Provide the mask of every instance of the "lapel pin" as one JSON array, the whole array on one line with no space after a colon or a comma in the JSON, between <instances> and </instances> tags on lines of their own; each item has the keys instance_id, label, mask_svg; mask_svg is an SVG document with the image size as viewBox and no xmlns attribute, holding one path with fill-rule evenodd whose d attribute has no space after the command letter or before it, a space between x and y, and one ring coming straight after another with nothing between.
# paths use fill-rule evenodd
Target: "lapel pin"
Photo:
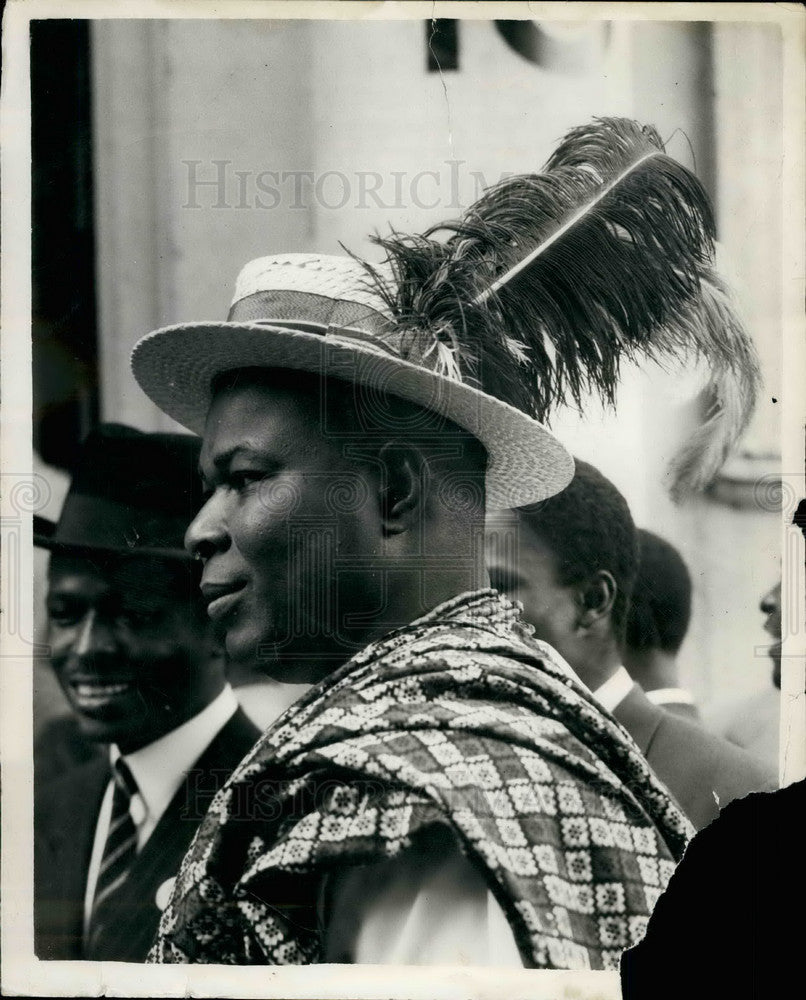
<instances>
[{"instance_id":1,"label":"lapel pin","mask_svg":"<svg viewBox=\"0 0 806 1000\"><path fill-rule=\"evenodd\" d=\"M130 801L129 810L132 820L136 827L141 826L145 819L147 814L147 809L143 800L139 794L134 794Z\"/></svg>"},{"instance_id":2,"label":"lapel pin","mask_svg":"<svg viewBox=\"0 0 806 1000\"><path fill-rule=\"evenodd\" d=\"M162 883L157 890L155 897L155 905L160 911L164 911L166 908L173 890L176 878L172 877Z\"/></svg>"}]
</instances>

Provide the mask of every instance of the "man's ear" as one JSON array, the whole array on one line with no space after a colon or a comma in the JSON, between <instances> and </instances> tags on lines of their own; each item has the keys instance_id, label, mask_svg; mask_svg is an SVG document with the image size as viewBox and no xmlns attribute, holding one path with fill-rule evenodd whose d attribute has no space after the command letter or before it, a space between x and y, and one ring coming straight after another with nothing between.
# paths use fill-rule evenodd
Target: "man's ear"
<instances>
[{"instance_id":1,"label":"man's ear","mask_svg":"<svg viewBox=\"0 0 806 1000\"><path fill-rule=\"evenodd\" d=\"M382 485L380 494L382 522L385 534L398 534L410 529L418 520L422 509L424 456L415 445L393 441L385 443L379 451L378 458L382 465L383 473Z\"/></svg>"},{"instance_id":2,"label":"man's ear","mask_svg":"<svg viewBox=\"0 0 806 1000\"><path fill-rule=\"evenodd\" d=\"M613 606L617 593L617 584L611 573L605 570L598 570L585 584L580 586L578 594L578 612L577 624L579 628L588 629L611 614Z\"/></svg>"}]
</instances>

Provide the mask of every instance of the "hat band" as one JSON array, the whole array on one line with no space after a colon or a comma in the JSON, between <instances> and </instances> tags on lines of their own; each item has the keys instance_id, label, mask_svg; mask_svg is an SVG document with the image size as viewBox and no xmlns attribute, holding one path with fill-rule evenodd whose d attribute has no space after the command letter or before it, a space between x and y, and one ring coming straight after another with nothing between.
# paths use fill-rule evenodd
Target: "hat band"
<instances>
[{"instance_id":1,"label":"hat band","mask_svg":"<svg viewBox=\"0 0 806 1000\"><path fill-rule=\"evenodd\" d=\"M280 290L270 290L253 293L233 303L228 314L228 321L258 323L320 334L330 339L361 341L396 358L401 358L400 344L401 338L389 319L370 307L349 300L338 300L314 293Z\"/></svg>"},{"instance_id":2,"label":"hat band","mask_svg":"<svg viewBox=\"0 0 806 1000\"><path fill-rule=\"evenodd\" d=\"M464 381L456 361L443 366L436 338L423 337L423 331L403 330L395 326L394 322L373 308L358 302L333 298L315 293L284 290L263 290L244 297L233 303L228 314L228 322L247 322L278 326L300 331L320 334L328 339L350 342L360 341L399 360L406 360L429 371L434 371L458 382Z\"/></svg>"},{"instance_id":3,"label":"hat band","mask_svg":"<svg viewBox=\"0 0 806 1000\"><path fill-rule=\"evenodd\" d=\"M276 320L309 322L326 327L353 327L382 338L383 334L388 333L393 324L386 316L369 306L350 300L338 299L315 293L284 290L263 290L251 294L234 302L229 311L228 322L248 322Z\"/></svg>"}]
</instances>

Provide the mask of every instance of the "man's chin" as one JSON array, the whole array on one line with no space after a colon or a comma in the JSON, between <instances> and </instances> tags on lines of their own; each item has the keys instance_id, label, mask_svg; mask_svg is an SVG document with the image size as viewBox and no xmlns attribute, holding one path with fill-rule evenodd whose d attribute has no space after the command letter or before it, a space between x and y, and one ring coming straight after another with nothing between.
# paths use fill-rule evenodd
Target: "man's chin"
<instances>
[{"instance_id":1,"label":"man's chin","mask_svg":"<svg viewBox=\"0 0 806 1000\"><path fill-rule=\"evenodd\" d=\"M290 643L285 639L278 642L271 633L258 637L233 629L226 634L225 647L229 662L234 666L256 670L279 683L315 683L350 659L362 646L358 644L348 648L340 644L334 644L332 637L307 637Z\"/></svg>"},{"instance_id":2,"label":"man's chin","mask_svg":"<svg viewBox=\"0 0 806 1000\"><path fill-rule=\"evenodd\" d=\"M121 742L126 742L131 735L130 731L127 727L83 715L77 716L81 735L89 742L100 744L117 744Z\"/></svg>"},{"instance_id":3,"label":"man's chin","mask_svg":"<svg viewBox=\"0 0 806 1000\"><path fill-rule=\"evenodd\" d=\"M144 714L142 701L138 700L132 705L116 705L105 710L83 710L73 703L72 707L81 733L85 739L93 743L112 744L127 746L134 744L144 745L156 738L151 733L152 726L148 714Z\"/></svg>"},{"instance_id":4,"label":"man's chin","mask_svg":"<svg viewBox=\"0 0 806 1000\"><path fill-rule=\"evenodd\" d=\"M269 637L263 637L248 633L236 626L224 631L223 640L227 658L231 664L243 667L255 667L261 670L275 659L275 645Z\"/></svg>"}]
</instances>

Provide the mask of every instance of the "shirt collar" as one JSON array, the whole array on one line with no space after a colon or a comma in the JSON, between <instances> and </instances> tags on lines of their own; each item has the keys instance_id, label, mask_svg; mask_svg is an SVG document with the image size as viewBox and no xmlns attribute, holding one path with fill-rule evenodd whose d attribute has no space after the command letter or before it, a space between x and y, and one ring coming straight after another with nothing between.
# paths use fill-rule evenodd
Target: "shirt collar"
<instances>
[{"instance_id":1,"label":"shirt collar","mask_svg":"<svg viewBox=\"0 0 806 1000\"><path fill-rule=\"evenodd\" d=\"M220 694L199 713L161 738L124 757L137 783L139 792L152 823L157 821L169 804L187 774L218 733L238 708L238 702L231 687L227 684ZM113 765L121 753L114 744L110 749L110 757Z\"/></svg>"},{"instance_id":2,"label":"shirt collar","mask_svg":"<svg viewBox=\"0 0 806 1000\"><path fill-rule=\"evenodd\" d=\"M603 708L612 713L629 693L633 686L634 682L623 664L601 685L592 694Z\"/></svg>"},{"instance_id":3,"label":"shirt collar","mask_svg":"<svg viewBox=\"0 0 806 1000\"><path fill-rule=\"evenodd\" d=\"M644 691L647 697L655 705L678 704L695 705L695 700L691 692L685 689L677 687L670 687Z\"/></svg>"}]
</instances>

